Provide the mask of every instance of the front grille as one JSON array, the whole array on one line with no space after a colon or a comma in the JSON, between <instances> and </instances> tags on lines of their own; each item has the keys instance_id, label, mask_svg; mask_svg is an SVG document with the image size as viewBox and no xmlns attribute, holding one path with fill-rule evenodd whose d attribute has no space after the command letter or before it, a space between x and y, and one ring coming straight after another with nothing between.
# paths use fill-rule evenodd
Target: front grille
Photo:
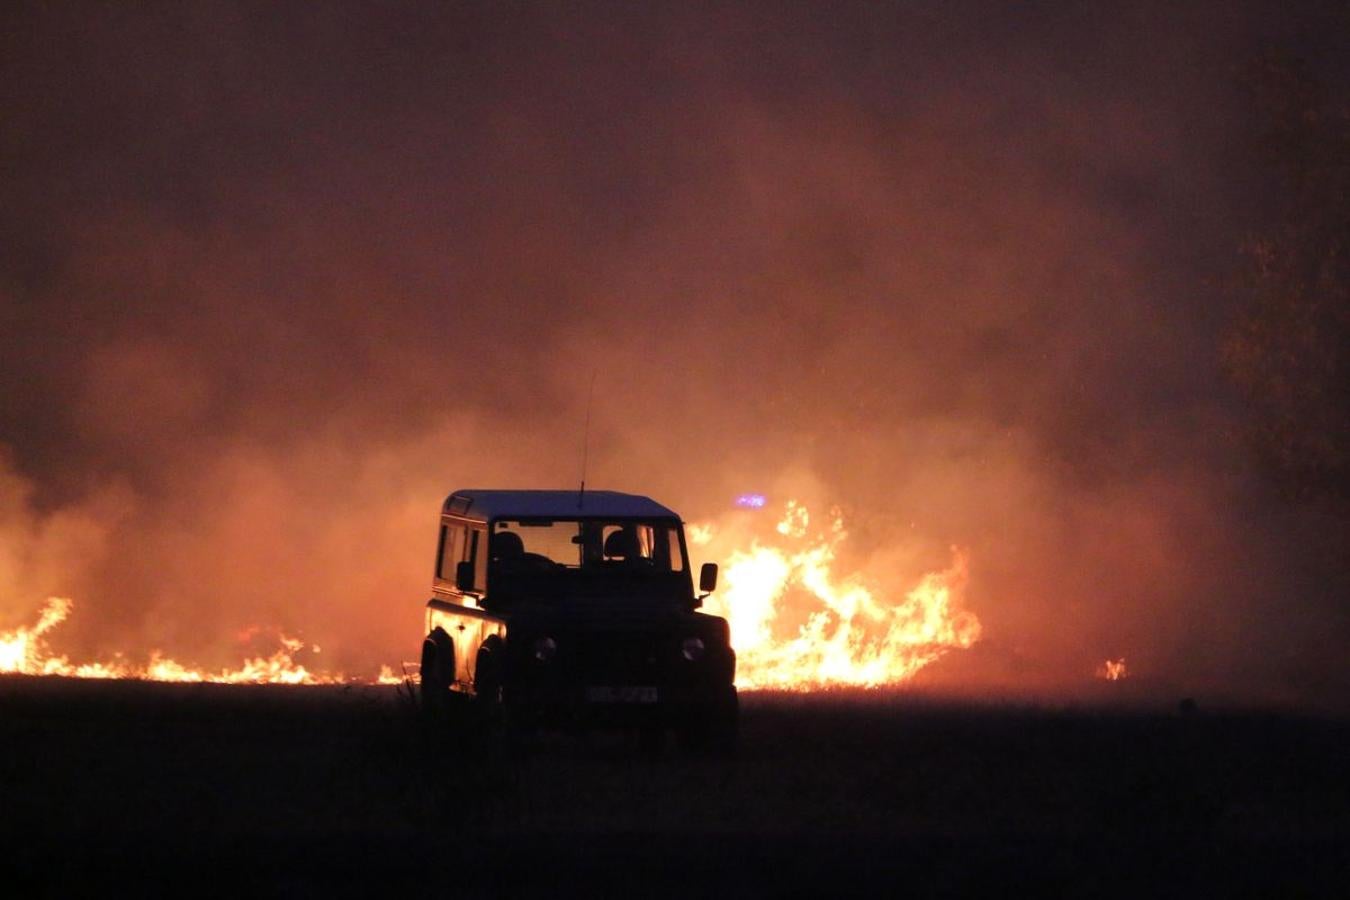
<instances>
[{"instance_id":1,"label":"front grille","mask_svg":"<svg viewBox=\"0 0 1350 900\"><path fill-rule=\"evenodd\" d=\"M598 684L655 684L663 681L669 664L666 642L658 635L602 632L571 636L566 645L560 644L559 650L560 662L579 683Z\"/></svg>"}]
</instances>

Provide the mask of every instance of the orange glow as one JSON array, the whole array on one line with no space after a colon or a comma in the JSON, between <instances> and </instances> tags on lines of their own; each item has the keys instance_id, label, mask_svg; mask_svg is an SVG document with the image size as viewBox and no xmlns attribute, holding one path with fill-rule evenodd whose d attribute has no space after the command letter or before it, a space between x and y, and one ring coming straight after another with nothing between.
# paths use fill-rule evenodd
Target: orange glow
<instances>
[{"instance_id":1,"label":"orange glow","mask_svg":"<svg viewBox=\"0 0 1350 900\"><path fill-rule=\"evenodd\" d=\"M11 632L0 632L0 673L48 674L44 670L47 659L42 649L44 645L43 636L67 617L73 603L68 598L52 597L42 612L37 624L30 628L21 627Z\"/></svg>"},{"instance_id":2,"label":"orange glow","mask_svg":"<svg viewBox=\"0 0 1350 900\"><path fill-rule=\"evenodd\" d=\"M241 666L214 671L191 667L164 656L159 650L151 651L146 665L134 665L116 654L111 661L74 664L65 656L52 654L47 646L46 635L69 616L73 603L70 599L55 597L49 599L36 625L0 633L0 674L52 675L85 678L129 679L180 682L315 684L336 684L366 681L339 673L313 672L295 661L294 655L304 649L304 642L283 635L279 637L281 647L270 656L247 659ZM376 681L382 684L400 683L385 666ZM252 626L247 632L251 635L262 630Z\"/></svg>"},{"instance_id":3,"label":"orange glow","mask_svg":"<svg viewBox=\"0 0 1350 900\"><path fill-rule=\"evenodd\" d=\"M727 618L738 659L737 685L743 689L784 688L798 690L847 685L869 687L902 683L950 650L969 648L980 638L981 625L973 613L963 608L967 571L967 554L953 547L950 567L929 573L888 596L877 580L862 572L840 573L837 553L848 536L838 511L818 520L801 504L790 501L771 535L759 538L720 533L717 525L690 525L690 543L711 552L717 549L725 560L720 590L707 600L707 611ZM303 652L318 653L320 648L281 634L274 654L249 658L236 668L212 670L187 665L155 649L139 664L118 654L101 661L76 663L50 649L48 635L72 613L73 601L53 597L39 615L36 624L0 633L0 673L179 682L320 684L367 683L399 685L408 677L385 665L374 678L311 670L295 660ZM253 640L265 630L251 625L232 636L241 643ZM1124 677L1123 659L1117 673L1102 677Z\"/></svg>"},{"instance_id":4,"label":"orange glow","mask_svg":"<svg viewBox=\"0 0 1350 900\"><path fill-rule=\"evenodd\" d=\"M903 682L950 650L969 648L980 638L981 626L974 614L961 608L967 577L967 556L955 547L950 568L927 574L894 603L882 595L873 581L861 573L840 576L835 570L837 550L847 537L842 518L835 511L823 529L812 530L812 517L804 505L789 501L771 544L753 540L748 549L733 550L726 559L721 590L707 601L708 611L727 617L738 658L737 683L739 687L807 689L835 685L878 686ZM784 622L804 614L807 620L797 627ZM694 532L712 540L704 525Z\"/></svg>"},{"instance_id":5,"label":"orange glow","mask_svg":"<svg viewBox=\"0 0 1350 900\"><path fill-rule=\"evenodd\" d=\"M1100 679L1113 681L1125 679L1129 674L1127 668L1125 659L1123 657L1117 660L1106 660L1096 669L1096 677Z\"/></svg>"}]
</instances>

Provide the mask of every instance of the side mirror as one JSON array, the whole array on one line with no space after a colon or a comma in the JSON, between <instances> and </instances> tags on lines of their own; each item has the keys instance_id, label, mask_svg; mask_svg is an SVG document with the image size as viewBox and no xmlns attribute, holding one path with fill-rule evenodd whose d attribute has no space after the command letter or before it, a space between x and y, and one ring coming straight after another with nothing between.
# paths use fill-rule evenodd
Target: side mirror
<instances>
[{"instance_id":1,"label":"side mirror","mask_svg":"<svg viewBox=\"0 0 1350 900\"><path fill-rule=\"evenodd\" d=\"M712 593L716 588L718 577L718 565L715 563L704 563L701 568L699 583L699 591L705 594Z\"/></svg>"},{"instance_id":2,"label":"side mirror","mask_svg":"<svg viewBox=\"0 0 1350 900\"><path fill-rule=\"evenodd\" d=\"M456 576L455 583L458 590L462 592L469 592L474 590L474 566L472 561L467 560L458 562L456 568Z\"/></svg>"}]
</instances>

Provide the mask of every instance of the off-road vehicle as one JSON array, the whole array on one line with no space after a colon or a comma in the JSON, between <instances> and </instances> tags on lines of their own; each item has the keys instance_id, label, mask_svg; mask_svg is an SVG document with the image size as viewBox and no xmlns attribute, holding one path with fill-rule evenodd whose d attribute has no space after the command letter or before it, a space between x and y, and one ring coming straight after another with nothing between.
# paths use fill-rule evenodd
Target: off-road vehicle
<instances>
[{"instance_id":1,"label":"off-road vehicle","mask_svg":"<svg viewBox=\"0 0 1350 900\"><path fill-rule=\"evenodd\" d=\"M607 724L636 726L650 741L672 729L688 746L727 751L735 742L738 714L734 655L725 619L697 612L703 597L716 588L717 565L704 564L695 595L683 526L677 513L646 497L609 491L459 490L444 501L421 660L421 692L424 709L442 715L456 692L475 698L478 708L494 714L474 721L505 721L515 730Z\"/></svg>"}]
</instances>

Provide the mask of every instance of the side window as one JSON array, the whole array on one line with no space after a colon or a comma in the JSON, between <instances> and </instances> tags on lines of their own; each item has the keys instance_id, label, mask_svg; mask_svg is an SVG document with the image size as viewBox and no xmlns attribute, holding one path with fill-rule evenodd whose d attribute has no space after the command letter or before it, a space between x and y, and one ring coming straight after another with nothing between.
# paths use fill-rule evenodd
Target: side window
<instances>
[{"instance_id":1,"label":"side window","mask_svg":"<svg viewBox=\"0 0 1350 900\"><path fill-rule=\"evenodd\" d=\"M443 573L446 548L447 530L447 526L443 523L440 527L437 549L436 562L434 572L436 578L443 578L442 571Z\"/></svg>"},{"instance_id":2,"label":"side window","mask_svg":"<svg viewBox=\"0 0 1350 900\"><path fill-rule=\"evenodd\" d=\"M659 530L658 551L664 545L664 554L668 562L668 568L673 571L680 572L684 571L686 567L681 547L679 531L673 528L663 528Z\"/></svg>"},{"instance_id":3,"label":"side window","mask_svg":"<svg viewBox=\"0 0 1350 900\"><path fill-rule=\"evenodd\" d=\"M441 530L442 540L439 553L438 578L454 583L457 563L464 558L466 527L459 525L443 525Z\"/></svg>"},{"instance_id":4,"label":"side window","mask_svg":"<svg viewBox=\"0 0 1350 900\"><path fill-rule=\"evenodd\" d=\"M650 547L650 557L653 561L657 570L663 572L683 572L685 567L677 529L660 526L653 527L644 526L645 537L643 539Z\"/></svg>"},{"instance_id":5,"label":"side window","mask_svg":"<svg viewBox=\"0 0 1350 900\"><path fill-rule=\"evenodd\" d=\"M651 526L643 525L635 526L634 533L637 544L637 553L640 558L651 559L654 554L654 547L653 530Z\"/></svg>"},{"instance_id":6,"label":"side window","mask_svg":"<svg viewBox=\"0 0 1350 900\"><path fill-rule=\"evenodd\" d=\"M466 558L472 561L474 570L474 587L476 591L482 592L486 590L486 578L488 558L488 553L486 532L482 529L474 528L469 535L469 552Z\"/></svg>"}]
</instances>

